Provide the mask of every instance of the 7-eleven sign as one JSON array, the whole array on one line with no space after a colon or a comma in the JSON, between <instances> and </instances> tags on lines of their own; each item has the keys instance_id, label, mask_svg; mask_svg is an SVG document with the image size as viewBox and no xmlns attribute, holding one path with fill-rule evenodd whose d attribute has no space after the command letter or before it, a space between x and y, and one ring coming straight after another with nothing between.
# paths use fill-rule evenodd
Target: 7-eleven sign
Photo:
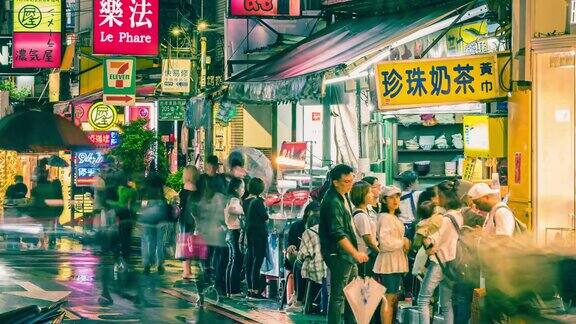
<instances>
[{"instance_id":1,"label":"7-eleven sign","mask_svg":"<svg viewBox=\"0 0 576 324\"><path fill-rule=\"evenodd\" d=\"M124 106L133 105L135 101L136 86L135 82L136 76L136 59L132 57L117 57L113 58L104 58L104 65L103 100L104 104L111 105Z\"/></svg>"}]
</instances>

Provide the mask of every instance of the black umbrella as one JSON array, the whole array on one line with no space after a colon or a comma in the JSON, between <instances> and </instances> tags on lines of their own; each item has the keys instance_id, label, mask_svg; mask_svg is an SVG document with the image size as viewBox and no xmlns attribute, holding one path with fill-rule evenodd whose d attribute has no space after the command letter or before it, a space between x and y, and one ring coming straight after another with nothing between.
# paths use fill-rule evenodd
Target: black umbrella
<instances>
[{"instance_id":1,"label":"black umbrella","mask_svg":"<svg viewBox=\"0 0 576 324\"><path fill-rule=\"evenodd\" d=\"M30 110L28 111L15 113L0 119L0 149L13 150L22 153L38 153L72 149L92 148L93 145L82 130L63 117L47 112Z\"/></svg>"}]
</instances>

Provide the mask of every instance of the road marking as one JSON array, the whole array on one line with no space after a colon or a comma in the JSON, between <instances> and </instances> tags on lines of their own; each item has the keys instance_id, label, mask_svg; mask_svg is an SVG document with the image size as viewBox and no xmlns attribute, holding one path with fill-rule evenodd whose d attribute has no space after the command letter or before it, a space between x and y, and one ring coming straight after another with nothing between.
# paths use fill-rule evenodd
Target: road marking
<instances>
[{"instance_id":1,"label":"road marking","mask_svg":"<svg viewBox=\"0 0 576 324\"><path fill-rule=\"evenodd\" d=\"M71 294L71 291L47 291L37 286L30 282L26 281L18 281L14 283L27 290L25 291L19 291L3 292L6 294L17 296L43 300L53 302L57 302Z\"/></svg>"}]
</instances>

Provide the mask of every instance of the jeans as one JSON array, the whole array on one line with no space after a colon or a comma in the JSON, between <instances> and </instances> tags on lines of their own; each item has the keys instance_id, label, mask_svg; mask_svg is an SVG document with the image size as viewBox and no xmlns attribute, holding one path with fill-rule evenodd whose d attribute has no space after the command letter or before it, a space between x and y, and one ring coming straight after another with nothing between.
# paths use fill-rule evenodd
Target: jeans
<instances>
[{"instance_id":1,"label":"jeans","mask_svg":"<svg viewBox=\"0 0 576 324\"><path fill-rule=\"evenodd\" d=\"M248 249L246 259L246 275L248 290L251 291L260 290L259 284L260 282L260 271L266 255L266 250L268 246L267 236L260 233L248 233L247 237L247 241Z\"/></svg>"},{"instance_id":2,"label":"jeans","mask_svg":"<svg viewBox=\"0 0 576 324\"><path fill-rule=\"evenodd\" d=\"M345 298L343 290L345 286L358 276L358 272L357 265L347 261L338 256L333 256L331 255L324 259L330 271L330 292L328 308L328 323L333 324L341 324L343 319L345 323L355 323L354 315L351 310L350 306Z\"/></svg>"},{"instance_id":3,"label":"jeans","mask_svg":"<svg viewBox=\"0 0 576 324\"><path fill-rule=\"evenodd\" d=\"M441 311L444 318L444 323L451 324L454 322L452 306L452 289L446 279L443 279L442 269L441 269L440 265L434 262L430 262L430 264L423 281L418 297L418 301L417 303L420 310L420 324L430 324L430 301L436 288L440 285L440 301Z\"/></svg>"},{"instance_id":4,"label":"jeans","mask_svg":"<svg viewBox=\"0 0 576 324\"><path fill-rule=\"evenodd\" d=\"M298 261L296 261L295 260L293 269L294 279L294 283L296 291L296 300L300 302L304 302L306 291L307 280L305 280L302 276L301 271L302 273L302 262Z\"/></svg>"},{"instance_id":5,"label":"jeans","mask_svg":"<svg viewBox=\"0 0 576 324\"><path fill-rule=\"evenodd\" d=\"M162 266L165 258L164 251L166 240L167 223L160 223L156 225L142 224L142 234L141 244L143 263L144 267L149 267L154 264L158 266Z\"/></svg>"},{"instance_id":6,"label":"jeans","mask_svg":"<svg viewBox=\"0 0 576 324\"><path fill-rule=\"evenodd\" d=\"M241 278L241 269L243 265L243 258L242 253L240 249L239 243L240 233L240 229L235 230L230 230L227 236L228 252L229 256L226 271L226 292L229 294L237 294L241 292L240 284Z\"/></svg>"},{"instance_id":7,"label":"jeans","mask_svg":"<svg viewBox=\"0 0 576 324\"><path fill-rule=\"evenodd\" d=\"M475 285L465 282L460 283L456 283L453 289L453 301L454 323L457 324L467 324L471 317L471 306L473 298L473 290Z\"/></svg>"}]
</instances>

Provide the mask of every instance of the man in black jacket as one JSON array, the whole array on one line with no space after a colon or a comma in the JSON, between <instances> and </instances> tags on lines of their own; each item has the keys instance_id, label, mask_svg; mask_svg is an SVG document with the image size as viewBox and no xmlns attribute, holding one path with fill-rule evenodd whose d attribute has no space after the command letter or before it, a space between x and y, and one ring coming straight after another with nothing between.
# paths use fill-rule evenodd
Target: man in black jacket
<instances>
[{"instance_id":1,"label":"man in black jacket","mask_svg":"<svg viewBox=\"0 0 576 324\"><path fill-rule=\"evenodd\" d=\"M319 232L322 256L330 271L330 293L328 311L328 323L335 324L341 323L343 312L345 323L355 323L349 304L346 302L343 290L346 285L358 275L357 263L364 263L368 261L368 256L358 251L356 238L352 220L352 212L353 208L349 200L348 195L352 187L354 179L353 169L349 166L342 164L336 166L330 171L331 185L321 201Z\"/></svg>"}]
</instances>

